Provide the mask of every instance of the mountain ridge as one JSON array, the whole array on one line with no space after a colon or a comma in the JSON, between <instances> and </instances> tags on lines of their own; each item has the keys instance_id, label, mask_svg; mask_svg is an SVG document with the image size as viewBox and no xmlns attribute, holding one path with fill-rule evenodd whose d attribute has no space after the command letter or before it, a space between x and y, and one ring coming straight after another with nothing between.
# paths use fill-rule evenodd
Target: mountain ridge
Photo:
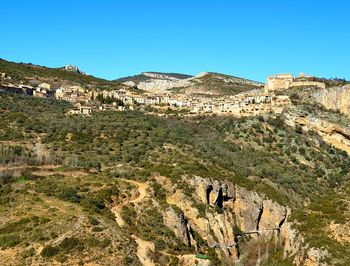
<instances>
[{"instance_id":1,"label":"mountain ridge","mask_svg":"<svg viewBox=\"0 0 350 266\"><path fill-rule=\"evenodd\" d=\"M54 84L58 80L61 84L70 85L80 84L86 87L95 87L108 90L115 89L138 89L141 91L162 92L170 90L182 90L191 94L195 93L206 94L230 94L254 89L262 86L262 83L243 78L212 72L202 72L195 76L178 73L167 73L150 71L141 73L133 76L123 77L113 80L108 80L85 74L78 68L70 65L65 67L52 68L30 63L21 63L11 62L0 58L0 73L3 73L11 77L13 81L24 82L30 83L32 80ZM54 87L60 86L55 84Z\"/></svg>"}]
</instances>

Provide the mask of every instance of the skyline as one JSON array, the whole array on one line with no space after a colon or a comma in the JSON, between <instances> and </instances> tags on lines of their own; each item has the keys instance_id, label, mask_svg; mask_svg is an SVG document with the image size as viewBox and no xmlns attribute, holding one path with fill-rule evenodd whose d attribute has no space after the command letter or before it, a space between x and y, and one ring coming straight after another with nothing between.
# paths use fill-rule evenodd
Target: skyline
<instances>
[{"instance_id":1,"label":"skyline","mask_svg":"<svg viewBox=\"0 0 350 266\"><path fill-rule=\"evenodd\" d=\"M0 20L5 30L1 33L3 41L0 47L0 58L11 61L31 63L51 67L59 67L70 64L78 66L81 70L95 76L107 79L115 79L148 71L165 72L174 72L195 75L201 72L217 72L264 82L266 77L278 73L292 73L296 75L303 72L321 77L332 78L336 77L350 79L350 54L347 50L350 44L349 21L346 16L350 6L346 1L317 1L317 5L299 0L282 3L275 1L264 3L257 1L236 2L221 0L212 3L205 1L188 3L182 0L169 2L132 0L127 3L115 3L111 1L83 1L48 3L41 0L32 3L21 1L4 2L0 13Z\"/></svg>"}]
</instances>

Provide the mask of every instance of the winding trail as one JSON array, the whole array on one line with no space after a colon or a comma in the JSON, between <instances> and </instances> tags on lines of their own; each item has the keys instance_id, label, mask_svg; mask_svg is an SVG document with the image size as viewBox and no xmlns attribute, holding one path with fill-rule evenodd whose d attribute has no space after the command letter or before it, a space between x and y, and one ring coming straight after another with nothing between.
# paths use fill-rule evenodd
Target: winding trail
<instances>
[{"instance_id":1,"label":"winding trail","mask_svg":"<svg viewBox=\"0 0 350 266\"><path fill-rule=\"evenodd\" d=\"M150 186L146 183L137 182L137 181L120 178L119 180L121 180L128 183L136 186L138 191L138 196L135 198L129 201L128 203L134 203L135 204L139 202L144 201L142 200L148 196L148 195L147 191L149 187ZM127 203L122 203L112 207L112 209L111 210L115 216L115 219L118 225L121 227L125 226L125 223L122 217L121 211L123 206L127 204Z\"/></svg>"},{"instance_id":2,"label":"winding trail","mask_svg":"<svg viewBox=\"0 0 350 266\"><path fill-rule=\"evenodd\" d=\"M115 217L117 224L121 227L125 226L125 223L122 217L122 207L127 204L132 203L136 204L143 201L148 195L147 191L149 187L148 183L143 183L131 180L121 178L119 179L125 182L136 186L138 191L137 197L127 202L122 203L115 206L111 209ZM155 246L153 242L143 240L135 235L131 235L138 245L136 255L140 261L144 266L154 266L155 264L153 260L148 257L148 252L155 252Z\"/></svg>"},{"instance_id":3,"label":"winding trail","mask_svg":"<svg viewBox=\"0 0 350 266\"><path fill-rule=\"evenodd\" d=\"M138 190L139 194L136 198L130 201L130 202L135 204L136 203L143 201L143 199L147 197L148 196L148 192L147 191L149 187L150 186L146 183L143 183L132 180L122 179L120 179L126 182L130 183L136 186Z\"/></svg>"}]
</instances>

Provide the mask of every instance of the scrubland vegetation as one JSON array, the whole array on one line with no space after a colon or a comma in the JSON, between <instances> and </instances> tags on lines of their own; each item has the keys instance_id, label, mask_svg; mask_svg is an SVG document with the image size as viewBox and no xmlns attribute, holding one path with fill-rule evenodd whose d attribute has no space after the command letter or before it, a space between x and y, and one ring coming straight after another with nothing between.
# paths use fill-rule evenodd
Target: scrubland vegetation
<instances>
[{"instance_id":1,"label":"scrubland vegetation","mask_svg":"<svg viewBox=\"0 0 350 266\"><path fill-rule=\"evenodd\" d=\"M248 118L206 117L187 118L175 117L165 118L147 115L139 112L107 112L95 113L90 117L64 115L70 107L67 102L0 94L0 184L1 215L16 207L16 211L0 223L0 248L21 247L25 252L19 257L26 263L37 251L34 242L46 245L40 254L42 260L56 259L62 262L82 252L93 261L99 257L91 249L99 248L104 260L113 253L123 256L126 264L136 263L138 259L131 255L136 243L124 246L118 239L130 241L130 233L135 233L144 239L154 241L158 250L175 254L180 254L190 249L176 240L172 232L162 226L162 215L150 204L144 203L144 210L141 215L130 206L123 207L123 216L128 225L128 230L118 228L110 209L111 205L131 196L135 192L133 188L119 180L120 177L151 182L155 199L166 206L164 193L153 180L154 175L163 175L178 182L184 192L190 189L179 181L183 174L229 180L234 183L265 194L272 199L295 210L293 217L298 223L298 229L306 234L311 246L328 248L334 256L349 256L348 247L336 241L329 241L326 225L331 221L342 224L349 220L349 209L345 203L349 198L349 176L350 162L347 154L328 145L314 132L306 132L286 126L284 122L284 115L268 115ZM63 233L64 222L72 225L79 224L78 236L68 235L59 242L55 240ZM34 175L36 168L46 164L60 165L51 176ZM11 166L25 165L28 169L18 176L11 172ZM63 174L67 171L76 171L86 173L83 177L68 177ZM277 253L271 260L272 266L281 257ZM210 254L212 250L204 246L202 250ZM315 111L327 112L314 105Z\"/></svg>"}]
</instances>

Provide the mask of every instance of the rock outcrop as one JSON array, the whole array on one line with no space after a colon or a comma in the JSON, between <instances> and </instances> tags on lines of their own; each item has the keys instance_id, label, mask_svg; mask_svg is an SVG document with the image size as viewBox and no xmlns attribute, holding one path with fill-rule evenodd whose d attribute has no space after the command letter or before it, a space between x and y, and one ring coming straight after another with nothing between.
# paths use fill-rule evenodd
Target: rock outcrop
<instances>
[{"instance_id":1,"label":"rock outcrop","mask_svg":"<svg viewBox=\"0 0 350 266\"><path fill-rule=\"evenodd\" d=\"M338 111L345 115L350 116L350 85L344 85L346 86L323 89L319 90L313 94L313 97L326 108L330 110L337 111Z\"/></svg>"},{"instance_id":2,"label":"rock outcrop","mask_svg":"<svg viewBox=\"0 0 350 266\"><path fill-rule=\"evenodd\" d=\"M63 67L64 70L77 73L79 74L86 75L86 73L81 71L77 66L71 65L67 65Z\"/></svg>"},{"instance_id":3,"label":"rock outcrop","mask_svg":"<svg viewBox=\"0 0 350 266\"><path fill-rule=\"evenodd\" d=\"M317 250L312 252L305 247L304 240L292 226L288 218L291 212L290 208L281 205L255 192L250 191L227 181L214 180L197 176L183 176L182 181L195 190L192 196L186 194L168 179L164 177L156 178L167 192L167 203L174 206L184 214L180 214L170 207L163 212L164 223L188 246L196 246L193 235L194 231L198 233L204 241L206 241L209 247L215 248L217 255L224 261L228 263L234 263L238 261L246 261L258 263L269 258L269 249L283 248L285 257L294 257L296 265L304 265L312 261L316 263L325 253ZM319 252L322 256L316 256Z\"/></svg>"},{"instance_id":4,"label":"rock outcrop","mask_svg":"<svg viewBox=\"0 0 350 266\"><path fill-rule=\"evenodd\" d=\"M337 148L345 151L350 155L350 130L337 124L333 123L317 118L309 116L307 117L296 116L292 115L292 116L288 115L286 120L287 124L294 127L297 126L301 126L304 131L312 130L318 133L323 139L327 143Z\"/></svg>"},{"instance_id":5,"label":"rock outcrop","mask_svg":"<svg viewBox=\"0 0 350 266\"><path fill-rule=\"evenodd\" d=\"M178 238L182 240L184 244L188 246L195 245L195 241L190 233L191 229L188 224L188 222L184 216L183 214L177 214L173 208L169 207L164 211L163 216L164 224L172 230Z\"/></svg>"},{"instance_id":6,"label":"rock outcrop","mask_svg":"<svg viewBox=\"0 0 350 266\"><path fill-rule=\"evenodd\" d=\"M192 85L192 82L188 80L168 79L151 79L146 81L138 83L137 88L139 89L152 92L165 91L172 88L187 87Z\"/></svg>"}]
</instances>

